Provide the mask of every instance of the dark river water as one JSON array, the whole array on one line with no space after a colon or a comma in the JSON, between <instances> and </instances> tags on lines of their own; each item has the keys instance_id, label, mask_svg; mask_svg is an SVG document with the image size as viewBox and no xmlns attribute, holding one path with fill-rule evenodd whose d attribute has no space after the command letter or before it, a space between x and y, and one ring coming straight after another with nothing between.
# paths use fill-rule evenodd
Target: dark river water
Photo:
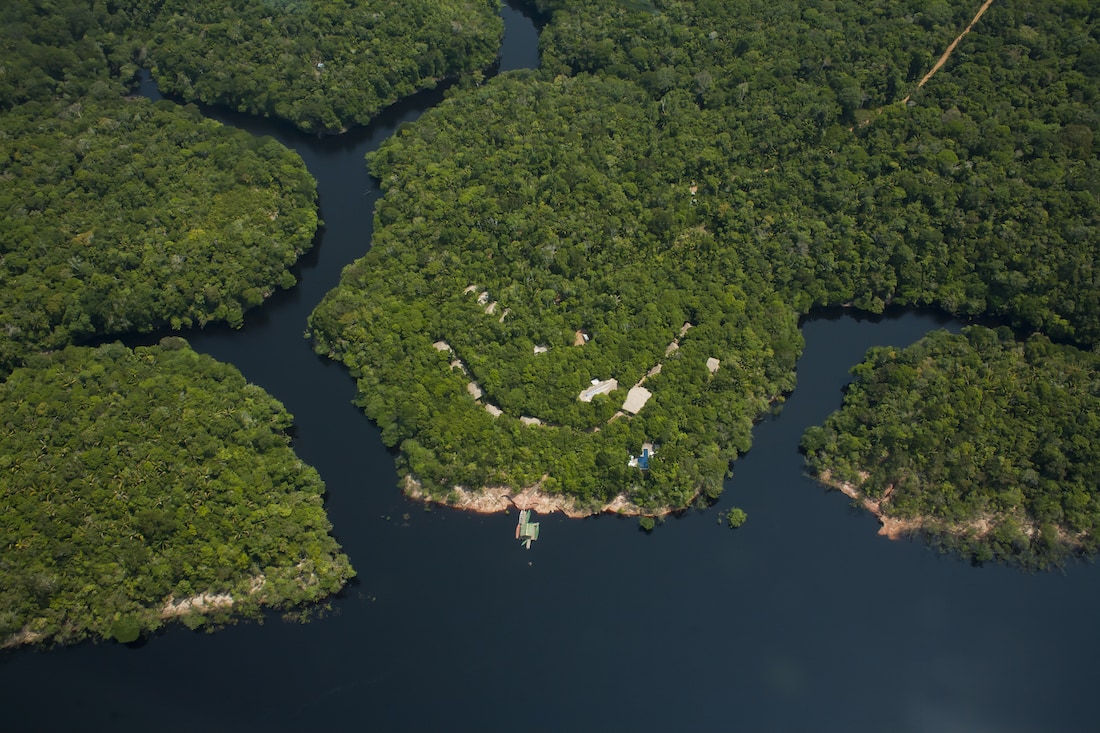
<instances>
[{"instance_id":1,"label":"dark river water","mask_svg":"<svg viewBox=\"0 0 1100 733\"><path fill-rule=\"evenodd\" d=\"M362 155L441 98L429 92L393 109L376 124L341 137L318 139L274 123L220 114L219 119L278 138L298 151L319 182L324 232L300 268L301 283L248 316L243 330L213 329L187 335L196 349L231 363L286 404L296 418L296 449L326 480L333 529L360 574L322 618L303 625L272 615L264 623L246 622L209 634L175 626L135 649L106 642L44 652L24 650L0 656L0 730L7 731L685 731L802 731L972 733L1068 733L1100 730L1100 568L1080 562L1061 572L1030 575L999 566L975 567L911 541L891 542L876 535L877 521L805 477L797 445L802 431L838 407L849 369L871 345L908 345L932 328L959 326L926 313L867 320L823 314L807 321L798 387L781 414L758 424L752 451L738 463L718 506L668 520L647 536L634 519L541 517L542 536L528 553L515 545L513 515L480 516L424 507L404 500L397 489L394 463L373 426L350 404L355 388L343 367L315 356L303 336L308 313L337 281L342 267L368 249L377 189L365 172ZM536 65L537 35L531 21L508 7L503 69ZM719 513L734 503L748 511L748 523L734 532L718 524Z\"/></svg>"}]
</instances>

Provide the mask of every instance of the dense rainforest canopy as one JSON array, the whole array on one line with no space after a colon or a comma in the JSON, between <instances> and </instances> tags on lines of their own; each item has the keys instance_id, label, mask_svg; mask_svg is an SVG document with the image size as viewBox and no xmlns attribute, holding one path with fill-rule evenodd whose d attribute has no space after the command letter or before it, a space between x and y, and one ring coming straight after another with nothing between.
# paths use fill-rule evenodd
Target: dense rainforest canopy
<instances>
[{"instance_id":1,"label":"dense rainforest canopy","mask_svg":"<svg viewBox=\"0 0 1100 733\"><path fill-rule=\"evenodd\" d=\"M549 74L599 70L638 82L668 111L669 124L684 124L683 116L714 121L700 130L683 172L698 182L701 211L733 237L752 237L763 260L762 275L776 277L800 310L816 304L848 303L877 312L886 303L940 306L953 313L997 315L1090 345L1100 337L1100 293L1096 269L1100 237L1096 237L1100 168L1092 137L1099 128L1100 48L1096 7L1084 2L1029 3L997 0L930 83L917 90L917 83L980 5L914 2L657 2L658 14L629 11L617 2L577 3L566 1L544 34L544 63Z\"/></svg>"},{"instance_id":2,"label":"dense rainforest canopy","mask_svg":"<svg viewBox=\"0 0 1100 733\"><path fill-rule=\"evenodd\" d=\"M230 366L193 352L182 339L166 339L160 346L129 349L117 344L97 348L75 347L32 357L0 384L0 543L0 641L19 633L56 641L129 634L153 628L180 611L178 602L200 595L231 595L234 612L319 599L338 590L352 574L348 560L338 549L322 506L323 484L314 469L303 464L287 445L290 417L282 406ZM201 602L186 619L193 625L204 622Z\"/></svg>"},{"instance_id":3,"label":"dense rainforest canopy","mask_svg":"<svg viewBox=\"0 0 1100 733\"><path fill-rule=\"evenodd\" d=\"M500 24L490 4L422 2L384 8L326 3L322 14L300 4L208 4L205 8L167 3L13 0L0 6L0 325L0 377L10 376L3 386L3 554L0 569L6 575L0 633L8 642L112 635L126 641L177 613L200 623L204 597L225 614L225 593L235 598L234 610L314 600L337 590L352 571L327 533L317 476L294 459L281 433L290 417L232 369L189 353L130 352L120 347L41 354L107 335L225 321L233 325L276 288L294 285L290 267L311 244L317 225L315 183L299 158L271 139L257 139L203 119L196 108L124 98L142 64L164 62L158 71L172 70L177 46L197 39L223 62L240 61L232 81L212 75L195 81L195 97L223 102L254 96L259 73L248 66L295 51L302 64L268 62L268 92L250 110L284 116L309 129L363 122L383 105L441 77L491 63ZM300 80L274 76L308 67L308 96ZM191 71L176 68L172 79L182 85ZM211 22L172 30L191 17ZM361 52L361 64L341 55ZM244 54L239 33L251 37Z\"/></svg>"},{"instance_id":4,"label":"dense rainforest canopy","mask_svg":"<svg viewBox=\"0 0 1100 733\"><path fill-rule=\"evenodd\" d=\"M315 183L299 157L271 139L259 139L202 118L197 109L122 97L135 69L124 33L131 30L104 6L82 0L63 0L56 4L17 0L0 8L0 177L5 184L0 191L0 319L0 375L8 371L30 350L58 347L94 336L225 321L240 326L243 311L259 303L276 288L295 284L289 267L309 248L318 225Z\"/></svg>"},{"instance_id":5,"label":"dense rainforest canopy","mask_svg":"<svg viewBox=\"0 0 1100 733\"><path fill-rule=\"evenodd\" d=\"M309 131L339 131L353 124L365 124L384 107L419 90L434 86L440 79L489 67L496 59L503 29L496 0L271 0L164 0L142 25L143 52L162 91L211 104L223 104L245 112L286 119ZM144 3L120 2L133 19L141 14Z\"/></svg>"},{"instance_id":6,"label":"dense rainforest canopy","mask_svg":"<svg viewBox=\"0 0 1100 733\"><path fill-rule=\"evenodd\" d=\"M223 613L230 593L236 610L318 599L339 589L352 571L327 531L318 476L294 458L281 432L290 422L281 407L230 369L178 345L132 353L121 347L41 353L106 335L225 322L239 327L244 311L259 304L276 288L295 284L290 268L310 245L318 225L315 183L299 157L271 139L258 139L204 119L195 108L124 97L142 66L150 66L165 92L289 120L305 129L323 131L366 122L384 106L444 78L491 65L502 28L494 2L210 2L62 0L13 0L0 7L0 357L2 437L3 490L0 637L10 642L106 636L129 640L174 614L201 623L204 597Z\"/></svg>"},{"instance_id":7,"label":"dense rainforest canopy","mask_svg":"<svg viewBox=\"0 0 1100 733\"><path fill-rule=\"evenodd\" d=\"M1089 348L1100 338L1097 221L1100 191L1100 44L1097 9L1083 0L1036 4L998 0L928 85L916 84L978 9L941 2L538 0L551 19L542 39L543 71L462 85L444 105L398 135L369 162L387 192L377 212L376 246L310 319L317 348L345 360L360 381L360 403L401 453L400 469L440 497L456 486L530 485L596 505L621 493L648 512L719 494L730 460L749 448L751 422L794 384L798 317L816 305L932 305L963 315L986 314ZM14 403L77 387L61 365L86 361L118 374L144 359L150 385L203 381L207 367L163 368L187 349L131 353L121 347L32 355L87 335L223 319L233 322L280 283L316 225L312 184L298 160L269 141L250 141L201 122L194 111L119 99L141 65L150 65L166 91L289 120L307 130L335 130L363 121L398 96L490 62L501 30L492 3L205 3L12 0L0 8L0 176L6 182L0 283L26 294L1 303L0 374L23 364L3 387ZM69 564L66 547L46 552L5 598L4 628L74 638L84 633L126 639L155 624L169 597L223 591L244 603L316 597L337 588L350 571L304 507L301 522L317 535L291 534L274 555L224 552L240 539L211 533L165 573L126 575L164 522L151 514L146 529L106 523L97 564ZM914 495L895 507L963 522L972 510L1003 520L988 534L941 531L977 558L1014 556L1035 565L1073 549L1093 550L1097 482L1088 479L1089 461L1059 443L1062 460L1028 455L1042 495L996 483L984 503L954 488L969 464L906 473ZM218 427L199 454L145 461L201 478L230 474L215 466L225 452L254 459L282 437L240 439L230 419L250 389L237 381L236 398L201 400L175 422ZM9 540L72 543L44 496L26 491L5 503L4 520L21 533L30 520L44 535ZM286 479L259 499L229 490L210 524L258 507L287 506L278 491L298 486L318 511L319 487ZM69 567L120 577L129 592L74 612L65 603L82 580ZM1090 436L1065 415L1011 412L1018 435ZM866 470L851 453L812 451L813 468L877 472L882 438L871 432ZM1021 346L996 337L1004 355L1037 350L1057 363L1085 365L1088 357L1034 338ZM77 426L113 398L120 375L93 406L37 409ZM1033 399L1005 365L990 371L1012 406ZM103 488L133 478L68 462L61 469ZM109 412L79 441L140 429ZM121 501L157 502L156 479L137 482ZM929 372L950 372L960 350L928 351ZM4 468L25 483L36 475L37 455ZM89 518L126 513L105 497L93 496ZM307 562L325 555L336 559L325 581ZM1005 361L986 338L974 348L998 365ZM263 474L234 462L237 478Z\"/></svg>"},{"instance_id":8,"label":"dense rainforest canopy","mask_svg":"<svg viewBox=\"0 0 1100 733\"><path fill-rule=\"evenodd\" d=\"M0 325L10 338L0 343L0 374L11 369L28 349L53 348L94 335L142 331L166 325L176 328L218 320L240 326L243 312L259 303L276 288L294 284L289 268L310 245L317 226L315 185L298 156L270 140L259 140L204 119L193 109L121 97L142 64L151 64L163 90L185 97L285 118L307 129L339 128L366 122L384 106L444 77L488 66L494 60L502 29L495 3L485 1L270 3L98 2L94 0L14 0L0 8L0 180L0 275L6 288L0 298Z\"/></svg>"},{"instance_id":9,"label":"dense rainforest canopy","mask_svg":"<svg viewBox=\"0 0 1100 733\"><path fill-rule=\"evenodd\" d=\"M0 12L0 52L5 73L0 75L0 108L57 93L81 94L114 75L128 83L141 65L150 68L162 91L192 101L224 105L250 113L283 118L308 131L336 131L367 122L390 103L421 89L433 87L442 79L489 67L496 59L503 28L495 0L408 0L399 3L377 0L107 0L10 0Z\"/></svg>"},{"instance_id":10,"label":"dense rainforest canopy","mask_svg":"<svg viewBox=\"0 0 1100 733\"><path fill-rule=\"evenodd\" d=\"M0 240L0 325L6 336L0 347L0 372L10 368L28 350L54 348L95 335L145 331L168 324L175 328L217 320L240 326L244 310L256 306L277 287L290 287L296 282L289 269L311 245L317 224L315 183L299 157L270 138L260 139L202 118L195 108L110 97L67 102L27 103L0 115Z\"/></svg>"},{"instance_id":11,"label":"dense rainforest canopy","mask_svg":"<svg viewBox=\"0 0 1100 733\"><path fill-rule=\"evenodd\" d=\"M767 284L740 277L737 253L719 247L705 227L684 228L670 238L666 200L679 200L682 215L690 216L692 191L666 173L671 146L657 133L658 106L633 83L586 76L545 81L514 73L452 98L392 139L370 162L387 193L377 209L378 228L369 254L345 272L341 286L314 312L310 322L320 349L338 355L359 376L362 404L384 428L383 439L402 448L403 465L433 492L447 493L452 486L529 485L541 480L544 491L568 493L586 503L604 503L622 491L648 509L688 503L701 488L717 497L730 460L749 446L752 418L766 409L769 399L793 387L793 363L802 346L795 315ZM618 414L628 388L643 379L654 397L635 418ZM595 379L616 379L621 388L583 403L577 396ZM646 441L660 443L647 472L626 465ZM481 405L466 390L473 382L486 394ZM707 370L708 358L720 361L718 371ZM485 403L505 413L495 418Z\"/></svg>"},{"instance_id":12,"label":"dense rainforest canopy","mask_svg":"<svg viewBox=\"0 0 1100 733\"><path fill-rule=\"evenodd\" d=\"M368 163L387 193L376 211L375 247L312 316L317 348L345 361L359 380L362 405L402 454L399 464L439 496L455 485L525 484L546 476L543 488L598 501L623 492L643 506L683 506L697 493L717 494L728 458L748 447L747 427L771 398L790 388L801 340L789 325L814 306L850 305L879 313L887 304L935 306L960 315L986 314L1089 347L1100 337L1100 284L1097 273L1100 158L1092 137L1100 125L1100 12L1087 2L996 2L927 85L917 84L979 9L941 2L678 1L554 0L537 5L552 16L542 36L543 71L508 75L462 91L390 140ZM612 420L631 386L658 363L663 371L645 380L654 397L635 415ZM591 379L613 378L619 389L582 403L576 397ZM645 440L658 446L648 472L625 464ZM666 352L684 322L696 322L673 351Z\"/></svg>"},{"instance_id":13,"label":"dense rainforest canopy","mask_svg":"<svg viewBox=\"0 0 1100 733\"><path fill-rule=\"evenodd\" d=\"M908 349L874 348L854 370L855 380L846 393L843 408L831 416L823 427L809 429L802 440L811 470L830 473L831 480L850 483L876 501L886 516L909 521L944 544L980 560L1006 558L1031 566L1052 563L1077 550L1095 551L1100 543L1100 379L1100 354L1054 344L1040 334L1018 342L1007 328L996 331L974 325L958 335L935 331Z\"/></svg>"}]
</instances>

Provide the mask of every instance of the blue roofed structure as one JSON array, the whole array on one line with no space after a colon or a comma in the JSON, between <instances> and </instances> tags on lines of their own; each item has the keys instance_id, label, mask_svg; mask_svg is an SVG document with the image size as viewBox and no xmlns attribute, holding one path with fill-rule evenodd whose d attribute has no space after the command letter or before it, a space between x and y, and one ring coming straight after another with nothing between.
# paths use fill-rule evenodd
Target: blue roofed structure
<instances>
[{"instance_id":1,"label":"blue roofed structure","mask_svg":"<svg viewBox=\"0 0 1100 733\"><path fill-rule=\"evenodd\" d=\"M655 449L652 443L647 442L642 444L642 450L641 455L637 456L631 455L627 466L638 468L644 470L649 470L650 457L655 454Z\"/></svg>"}]
</instances>

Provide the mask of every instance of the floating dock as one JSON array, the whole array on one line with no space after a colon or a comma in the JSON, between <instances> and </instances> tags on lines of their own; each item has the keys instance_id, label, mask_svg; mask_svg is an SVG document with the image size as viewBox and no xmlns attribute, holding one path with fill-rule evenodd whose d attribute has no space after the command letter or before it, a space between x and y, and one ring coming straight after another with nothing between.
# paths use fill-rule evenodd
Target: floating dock
<instances>
[{"instance_id":1,"label":"floating dock","mask_svg":"<svg viewBox=\"0 0 1100 733\"><path fill-rule=\"evenodd\" d=\"M532 513L530 509L523 509L520 513L516 529L516 539L525 545L526 549L530 549L531 543L539 538L539 523L529 521Z\"/></svg>"}]
</instances>

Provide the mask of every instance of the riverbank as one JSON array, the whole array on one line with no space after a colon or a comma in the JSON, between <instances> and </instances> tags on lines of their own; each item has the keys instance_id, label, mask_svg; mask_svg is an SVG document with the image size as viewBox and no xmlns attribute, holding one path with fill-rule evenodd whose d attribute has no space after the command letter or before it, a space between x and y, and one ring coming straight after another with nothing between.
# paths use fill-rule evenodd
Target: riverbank
<instances>
[{"instance_id":1,"label":"riverbank","mask_svg":"<svg viewBox=\"0 0 1100 733\"><path fill-rule=\"evenodd\" d=\"M158 628L161 621L185 620L190 616L234 609L238 612L252 611L259 606L280 607L286 600L273 600L268 594L268 579L262 572L248 579L248 587L234 592L225 591L221 592L206 591L177 599L170 594L161 605L147 608L137 612L137 616L147 622L143 627L147 631ZM98 632L85 627L81 627L69 620L59 632L45 632L35 629L33 622L26 624L23 628L0 641L0 649L7 649L36 644L41 642L67 644ZM297 575L295 581L299 588L304 590L318 584L321 580L312 564L304 560L293 567Z\"/></svg>"},{"instance_id":2,"label":"riverbank","mask_svg":"<svg viewBox=\"0 0 1100 733\"><path fill-rule=\"evenodd\" d=\"M957 537L967 536L974 540L985 540L997 526L997 518L991 515L981 516L962 523L948 523L925 516L902 518L891 516L886 511L893 492L893 485L887 488L881 499L873 499L867 496L854 484L835 479L828 469L817 476L818 481L845 494L857 502L876 517L881 524L878 534L893 540L923 532L932 532L953 535ZM1023 522L1020 527L1030 541L1037 533L1037 527L1032 523ZM865 472L860 472L861 479L865 481L869 474Z\"/></svg>"},{"instance_id":3,"label":"riverbank","mask_svg":"<svg viewBox=\"0 0 1100 733\"><path fill-rule=\"evenodd\" d=\"M177 600L170 595L159 608L146 609L142 616L151 612L159 620L179 619L192 613L199 614L220 610L227 610L235 605L239 599L227 592L222 593L204 592ZM49 634L34 630L32 624L28 624L19 631L4 638L0 645L0 649L9 649L34 644L58 637L64 642L65 633L53 633ZM253 596L263 588L264 580L262 575L253 579L248 596ZM69 633L78 633L78 627L74 624L68 624Z\"/></svg>"},{"instance_id":4,"label":"riverbank","mask_svg":"<svg viewBox=\"0 0 1100 733\"><path fill-rule=\"evenodd\" d=\"M831 488L837 489L857 502L876 517L881 525L878 534L894 540L921 532L932 534L946 535L978 541L987 541L1001 523L1008 521L1014 522L1019 531L1029 542L1035 540L1041 532L1037 522L1021 512L1004 515L984 514L962 522L948 522L925 516L902 518L890 516L887 509L893 490L893 486L888 487L881 499L872 499L864 494L856 485L834 478L828 469L815 477L819 482ZM1055 539L1073 552L1083 548L1086 537L1084 533L1072 533L1057 525ZM862 471L860 475L863 480L870 475Z\"/></svg>"},{"instance_id":5,"label":"riverbank","mask_svg":"<svg viewBox=\"0 0 1100 733\"><path fill-rule=\"evenodd\" d=\"M268 581L263 572L250 578L249 588L243 597L235 596L228 592L218 593L206 592L177 600L170 595L160 610L160 619L176 618L192 613L199 613L232 607L240 600L245 598L253 600L264 606L269 600L263 593ZM302 588L315 584L317 580L315 573L306 573L301 561L294 567L302 574L299 583Z\"/></svg>"},{"instance_id":6,"label":"riverbank","mask_svg":"<svg viewBox=\"0 0 1100 733\"><path fill-rule=\"evenodd\" d=\"M456 486L444 497L433 496L426 492L420 482L410 475L405 477L402 483L403 493L409 498L427 503L432 503L460 510L486 514L506 512L514 508L520 510L529 509L541 514L560 512L571 518L582 518L603 513L611 513L623 516L643 516L662 517L676 511L670 507L662 507L652 511L646 510L630 501L625 495L620 494L607 503L592 505L583 505L571 497L543 492L541 488L541 481L517 491L509 486L495 486L472 489Z\"/></svg>"},{"instance_id":7,"label":"riverbank","mask_svg":"<svg viewBox=\"0 0 1100 733\"><path fill-rule=\"evenodd\" d=\"M21 646L33 644L38 642L45 638L43 634L32 629L29 624L19 631L10 635L0 643L0 649L10 649Z\"/></svg>"},{"instance_id":8,"label":"riverbank","mask_svg":"<svg viewBox=\"0 0 1100 733\"><path fill-rule=\"evenodd\" d=\"M887 490L882 498L878 500L872 499L863 494L855 484L835 479L827 468L817 476L816 480L829 487L840 491L860 504L880 521L881 526L877 534L896 540L904 536L915 533L924 528L925 518L904 519L888 516L885 509L892 493L892 486ZM865 480L869 475L863 472L860 477Z\"/></svg>"}]
</instances>

